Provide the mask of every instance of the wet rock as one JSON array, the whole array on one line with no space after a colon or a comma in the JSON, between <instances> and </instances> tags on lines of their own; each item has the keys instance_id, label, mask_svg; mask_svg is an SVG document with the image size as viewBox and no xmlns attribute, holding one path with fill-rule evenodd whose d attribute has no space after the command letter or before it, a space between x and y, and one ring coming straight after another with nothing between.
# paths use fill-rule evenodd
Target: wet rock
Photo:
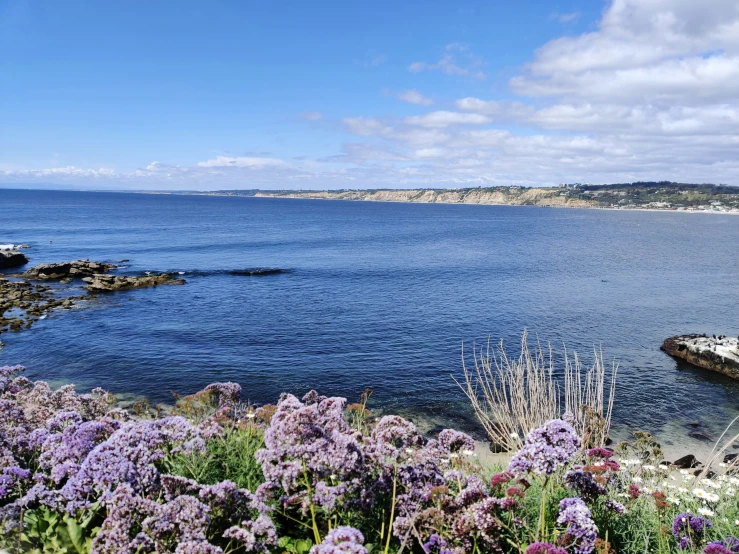
<instances>
[{"instance_id":1,"label":"wet rock","mask_svg":"<svg viewBox=\"0 0 739 554\"><path fill-rule=\"evenodd\" d=\"M713 442L713 440L707 434L697 431L693 431L686 434L690 437L694 439L706 442Z\"/></svg>"},{"instance_id":2,"label":"wet rock","mask_svg":"<svg viewBox=\"0 0 739 554\"><path fill-rule=\"evenodd\" d=\"M441 432L442 431L447 428L448 427L446 427L442 425L436 425L436 426L426 432L426 435L432 438L437 438Z\"/></svg>"},{"instance_id":3,"label":"wet rock","mask_svg":"<svg viewBox=\"0 0 739 554\"><path fill-rule=\"evenodd\" d=\"M719 372L739 380L739 339L735 337L715 336L709 337L705 335L690 334L677 336L666 339L660 349L674 357L682 359L701 368Z\"/></svg>"},{"instance_id":4,"label":"wet rock","mask_svg":"<svg viewBox=\"0 0 739 554\"><path fill-rule=\"evenodd\" d=\"M19 267L28 263L28 260L24 254L16 250L0 250L0 269L5 269Z\"/></svg>"},{"instance_id":5,"label":"wet rock","mask_svg":"<svg viewBox=\"0 0 739 554\"><path fill-rule=\"evenodd\" d=\"M739 454L737 453L730 453L725 456L723 460L724 463L729 464L735 463L735 462L739 456Z\"/></svg>"},{"instance_id":6,"label":"wet rock","mask_svg":"<svg viewBox=\"0 0 739 554\"><path fill-rule=\"evenodd\" d=\"M509 451L509 449L506 445L502 445L494 441L490 441L489 444L489 448L492 453L504 453Z\"/></svg>"},{"instance_id":7,"label":"wet rock","mask_svg":"<svg viewBox=\"0 0 739 554\"><path fill-rule=\"evenodd\" d=\"M115 268L115 265L87 260L77 260L69 262L42 264L32 267L21 276L26 279L37 280L56 280L76 278L91 276L98 273L105 273Z\"/></svg>"},{"instance_id":8,"label":"wet rock","mask_svg":"<svg viewBox=\"0 0 739 554\"><path fill-rule=\"evenodd\" d=\"M682 469L687 469L699 467L703 464L692 454L687 455L682 457L672 463L676 467Z\"/></svg>"},{"instance_id":9,"label":"wet rock","mask_svg":"<svg viewBox=\"0 0 739 554\"><path fill-rule=\"evenodd\" d=\"M91 292L108 292L150 287L166 284L186 284L185 280L166 273L141 276L130 276L99 274L95 274L91 277L82 278L87 284L87 289Z\"/></svg>"}]
</instances>

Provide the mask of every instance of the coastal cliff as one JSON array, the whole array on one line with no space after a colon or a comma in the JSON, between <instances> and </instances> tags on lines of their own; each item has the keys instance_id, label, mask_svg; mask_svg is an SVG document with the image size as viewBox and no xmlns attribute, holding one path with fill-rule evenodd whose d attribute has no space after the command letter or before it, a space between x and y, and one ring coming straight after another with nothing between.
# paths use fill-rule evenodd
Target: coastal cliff
<instances>
[{"instance_id":1,"label":"coastal cliff","mask_svg":"<svg viewBox=\"0 0 739 554\"><path fill-rule=\"evenodd\" d=\"M693 334L672 337L665 340L661 349L671 356L679 358L699 367L719 372L735 379L739 379L739 340L735 338L700 335Z\"/></svg>"},{"instance_id":2,"label":"coastal cliff","mask_svg":"<svg viewBox=\"0 0 739 554\"><path fill-rule=\"evenodd\" d=\"M439 203L452 204L518 205L525 206L564 207L597 207L597 202L562 195L560 189L523 188L515 187L501 187L497 189L418 189L396 190L352 190L330 191L275 191L259 191L254 195L258 197L268 197L337 200L351 200L385 202Z\"/></svg>"}]
</instances>

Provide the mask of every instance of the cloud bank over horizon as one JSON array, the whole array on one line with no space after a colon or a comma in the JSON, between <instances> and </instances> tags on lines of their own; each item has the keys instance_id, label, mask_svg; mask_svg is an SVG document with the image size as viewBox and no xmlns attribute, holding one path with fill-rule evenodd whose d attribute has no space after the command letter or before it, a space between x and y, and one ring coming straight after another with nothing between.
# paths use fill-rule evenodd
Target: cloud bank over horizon
<instances>
[{"instance_id":1,"label":"cloud bank over horizon","mask_svg":"<svg viewBox=\"0 0 739 554\"><path fill-rule=\"evenodd\" d=\"M436 56L370 52L366 62L356 62L357 71L378 71L395 59L404 72L403 83L389 78L385 86L372 92L393 108L380 111L369 104L366 112L351 105L337 113L327 113L323 106L303 105L284 121L308 137L304 144L258 152L217 151L217 145L202 143L203 154L188 161L169 161L151 143L149 158L140 160L141 168L127 169L122 165L55 165L52 153L42 154L53 163L16 165L10 154L0 155L0 185L56 184L90 188L178 190L463 187L508 185L545 186L576 182L608 183L655 180L739 185L739 3L734 0L612 0L587 31L568 35L564 26L576 24L584 17L577 11L550 14L551 21L564 27L560 37L542 43L514 68L494 66L492 59L478 55L475 45L458 42L439 44ZM455 83L439 94L434 81Z\"/></svg>"}]
</instances>

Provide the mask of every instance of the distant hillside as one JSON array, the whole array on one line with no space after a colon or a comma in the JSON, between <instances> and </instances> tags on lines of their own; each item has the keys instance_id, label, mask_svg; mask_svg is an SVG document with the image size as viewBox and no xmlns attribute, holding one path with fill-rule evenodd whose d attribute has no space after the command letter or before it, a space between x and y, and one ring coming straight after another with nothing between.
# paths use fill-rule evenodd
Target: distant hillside
<instances>
[{"instance_id":1,"label":"distant hillside","mask_svg":"<svg viewBox=\"0 0 739 554\"><path fill-rule=\"evenodd\" d=\"M668 182L637 182L632 183L600 185L584 184L564 184L557 187L541 188L510 186L445 189L383 189L311 191L264 191L246 190L220 191L208 194L288 198L398 202L506 205L595 208L642 209L727 212L739 212L739 187L707 184L687 184Z\"/></svg>"}]
</instances>

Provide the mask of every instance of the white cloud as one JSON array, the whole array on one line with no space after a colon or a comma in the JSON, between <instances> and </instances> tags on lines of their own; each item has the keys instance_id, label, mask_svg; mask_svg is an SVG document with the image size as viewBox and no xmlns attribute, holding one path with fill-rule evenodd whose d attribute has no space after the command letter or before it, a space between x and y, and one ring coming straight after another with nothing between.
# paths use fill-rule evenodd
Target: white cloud
<instances>
[{"instance_id":1,"label":"white cloud","mask_svg":"<svg viewBox=\"0 0 739 554\"><path fill-rule=\"evenodd\" d=\"M576 12L560 13L556 12L552 14L551 18L561 23L569 23L578 20L580 16L580 12Z\"/></svg>"},{"instance_id":2,"label":"white cloud","mask_svg":"<svg viewBox=\"0 0 739 554\"><path fill-rule=\"evenodd\" d=\"M412 104L424 106L428 106L434 104L433 100L424 96L418 91L414 89L409 89L394 93L391 91L385 91L385 95L393 96L399 99Z\"/></svg>"},{"instance_id":3,"label":"white cloud","mask_svg":"<svg viewBox=\"0 0 739 554\"><path fill-rule=\"evenodd\" d=\"M408 71L413 72L420 72L426 70L439 70L446 74L451 75L466 76L481 80L485 80L487 75L479 68L485 64L482 59L472 54L467 45L456 43L452 43L445 47L444 53L438 62L434 63L419 61L411 63L408 67ZM460 57L464 60L461 62L457 61Z\"/></svg>"},{"instance_id":4,"label":"white cloud","mask_svg":"<svg viewBox=\"0 0 739 554\"><path fill-rule=\"evenodd\" d=\"M314 111L310 111L312 112L304 112L302 115L303 119L307 120L308 121L314 121L322 119L323 117L322 113Z\"/></svg>"},{"instance_id":5,"label":"white cloud","mask_svg":"<svg viewBox=\"0 0 739 554\"><path fill-rule=\"evenodd\" d=\"M197 163L198 167L203 167L207 168L220 167L253 168L261 168L269 166L283 166L287 164L284 161L279 159L266 157L228 157L219 155L216 158Z\"/></svg>"},{"instance_id":6,"label":"white cloud","mask_svg":"<svg viewBox=\"0 0 739 554\"><path fill-rule=\"evenodd\" d=\"M344 118L343 122L346 128L350 133L363 136L366 136L383 133L387 128L379 120L360 116L361 117L348 118Z\"/></svg>"},{"instance_id":7,"label":"white cloud","mask_svg":"<svg viewBox=\"0 0 739 554\"><path fill-rule=\"evenodd\" d=\"M471 124L478 125L492 122L490 118L484 115L473 113L465 113L446 111L436 111L420 116L413 116L405 118L405 123L409 125L416 126L438 128L443 128L454 125L460 125Z\"/></svg>"}]
</instances>

